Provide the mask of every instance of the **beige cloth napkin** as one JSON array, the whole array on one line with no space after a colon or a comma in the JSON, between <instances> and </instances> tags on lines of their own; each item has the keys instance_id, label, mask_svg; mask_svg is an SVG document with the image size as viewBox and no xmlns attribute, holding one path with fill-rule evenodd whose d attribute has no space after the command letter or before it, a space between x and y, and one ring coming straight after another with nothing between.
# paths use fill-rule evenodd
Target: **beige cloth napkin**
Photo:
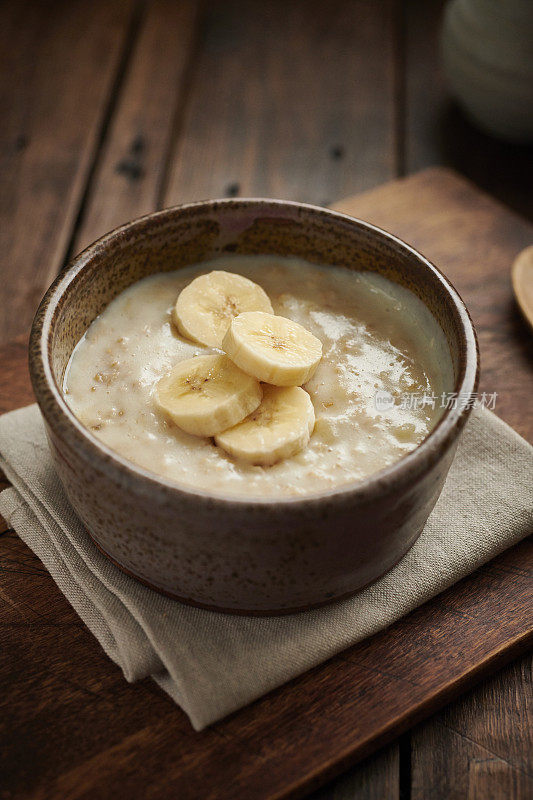
<instances>
[{"instance_id":1,"label":"beige cloth napkin","mask_svg":"<svg viewBox=\"0 0 533 800\"><path fill-rule=\"evenodd\" d=\"M392 571L354 597L317 610L281 617L238 617L192 608L157 594L119 571L96 549L68 503L53 468L39 411L34 405L0 417L0 465L13 486L0 494L0 512L41 560L55 581L111 659L120 666L126 679L131 682L149 675L184 709L197 731L362 639L386 627L518 541L533 530L533 448L504 423L484 408L475 408L465 431L442 494L418 542Z\"/></svg>"}]
</instances>

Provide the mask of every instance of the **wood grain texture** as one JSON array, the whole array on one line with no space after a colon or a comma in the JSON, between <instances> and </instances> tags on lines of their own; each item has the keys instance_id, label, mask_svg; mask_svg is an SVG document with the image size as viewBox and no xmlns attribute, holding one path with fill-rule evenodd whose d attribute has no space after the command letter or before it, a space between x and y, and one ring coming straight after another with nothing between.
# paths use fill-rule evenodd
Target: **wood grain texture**
<instances>
[{"instance_id":1,"label":"wood grain texture","mask_svg":"<svg viewBox=\"0 0 533 800\"><path fill-rule=\"evenodd\" d=\"M400 800L399 764L400 758L398 745L394 744L358 765L356 769L351 770L310 795L307 800Z\"/></svg>"},{"instance_id":2,"label":"wood grain texture","mask_svg":"<svg viewBox=\"0 0 533 800\"><path fill-rule=\"evenodd\" d=\"M533 771L531 761L525 754L533 752L533 697L531 673L532 662L529 654L505 669L464 698L435 716L427 723L415 729L412 734L412 779L411 800L424 800L429 797L445 797L451 800L484 800L497 797L527 800L533 796Z\"/></svg>"},{"instance_id":3,"label":"wood grain texture","mask_svg":"<svg viewBox=\"0 0 533 800\"><path fill-rule=\"evenodd\" d=\"M2 175L0 194L0 271L5 299L0 317L0 342L27 330L43 293L62 265L83 193L132 16L132 0L59 0L55 2L33 2L29 0L6 0L0 7L0 51L2 62L0 93L2 120L0 127L0 171Z\"/></svg>"},{"instance_id":4,"label":"wood grain texture","mask_svg":"<svg viewBox=\"0 0 533 800\"><path fill-rule=\"evenodd\" d=\"M136 217L156 210L172 139L173 127L177 109L181 108L184 82L194 43L198 3L194 0L187 0L178 3L173 0L153 0L146 8L132 52L118 103L92 179L85 209L72 251L77 252L111 229Z\"/></svg>"},{"instance_id":5,"label":"wood grain texture","mask_svg":"<svg viewBox=\"0 0 533 800\"><path fill-rule=\"evenodd\" d=\"M439 40L440 21L446 0L406 0L402 4L401 27L401 45L403 53L404 69L403 79L404 101L403 115L404 139L403 172L408 174L443 161L445 147L443 131L443 121L450 102L448 98L440 63Z\"/></svg>"},{"instance_id":6,"label":"wood grain texture","mask_svg":"<svg viewBox=\"0 0 533 800\"><path fill-rule=\"evenodd\" d=\"M365 641L199 734L193 733L184 714L149 681L129 687L61 595L40 563L14 534L8 531L0 537L1 592L0 597L0 683L6 689L0 696L0 770L6 795L11 798L114 798L118 792L128 797L225 800L300 797L371 753L441 707L481 677L522 652L532 640L528 627L533 601L533 542L525 541L379 635ZM531 228L447 172L434 171L378 190L343 206L388 218L391 227L410 226L417 236L411 208L421 203L421 231L444 258L451 259L457 278L471 282L470 272L490 248L476 233L482 217L486 230L508 232L493 245L497 251L514 250ZM393 786L398 754L394 749L359 773L332 787L345 800L350 780L361 798L369 798L375 786ZM18 378L15 396L12 379L23 365L21 341L0 352L0 408L5 409L27 401L30 389ZM486 738L487 726L473 736L489 749L500 745ZM501 344L488 338L486 347L488 361ZM464 716L459 711L455 726L470 735ZM499 283L490 277L485 290L498 296ZM508 358L516 363L513 338L508 338ZM455 252L458 218L461 249ZM442 198L430 201L430 188Z\"/></svg>"},{"instance_id":7,"label":"wood grain texture","mask_svg":"<svg viewBox=\"0 0 533 800\"><path fill-rule=\"evenodd\" d=\"M228 195L280 197L322 204L349 192L362 190L394 176L395 160L394 135L394 87L393 0L336 0L330 3L275 0L268 2L211 2L205 7L194 72L191 76L188 101L180 125L164 205Z\"/></svg>"},{"instance_id":8,"label":"wood grain texture","mask_svg":"<svg viewBox=\"0 0 533 800\"><path fill-rule=\"evenodd\" d=\"M0 345L0 365L4 383L3 388L0 392L0 414L35 402L30 382L28 363L28 341L26 336L21 336L8 343Z\"/></svg>"}]
</instances>

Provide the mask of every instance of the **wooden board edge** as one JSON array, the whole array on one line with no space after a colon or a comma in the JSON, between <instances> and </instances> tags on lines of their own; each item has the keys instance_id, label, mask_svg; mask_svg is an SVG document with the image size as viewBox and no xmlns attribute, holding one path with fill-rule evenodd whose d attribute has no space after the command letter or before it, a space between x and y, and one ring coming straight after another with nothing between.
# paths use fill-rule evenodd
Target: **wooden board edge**
<instances>
[{"instance_id":1,"label":"wooden board edge","mask_svg":"<svg viewBox=\"0 0 533 800\"><path fill-rule=\"evenodd\" d=\"M362 761L393 742L399 737L444 708L447 705L475 686L482 680L490 677L512 661L530 651L533 646L533 625L528 630L511 642L495 650L491 656L475 665L451 683L421 702L400 718L395 718L394 722L382 729L357 748L349 749L331 764L310 774L300 782L295 782L285 791L268 796L265 800L301 800L310 793L322 787Z\"/></svg>"}]
</instances>

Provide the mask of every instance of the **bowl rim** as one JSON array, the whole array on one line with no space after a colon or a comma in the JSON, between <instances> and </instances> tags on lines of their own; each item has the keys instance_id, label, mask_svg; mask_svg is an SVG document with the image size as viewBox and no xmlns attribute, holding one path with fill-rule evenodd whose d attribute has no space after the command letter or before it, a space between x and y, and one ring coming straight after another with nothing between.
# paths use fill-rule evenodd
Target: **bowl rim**
<instances>
[{"instance_id":1,"label":"bowl rim","mask_svg":"<svg viewBox=\"0 0 533 800\"><path fill-rule=\"evenodd\" d=\"M58 275L45 294L34 317L30 335L29 364L32 386L43 417L54 433L53 414L48 411L48 404L70 427L77 436L77 453L120 486L131 489L133 479L135 493L157 497L164 502L176 494L223 506L298 507L319 504L326 499L342 502L355 497L362 504L372 501L388 487L408 484L442 457L462 429L472 409L470 404L458 402L453 408L446 408L437 424L415 448L390 465L363 479L341 484L326 490L297 496L266 497L239 495L205 490L160 476L128 460L99 440L82 424L68 406L61 387L56 383L51 364L51 333L55 312L68 295L68 290L73 281L108 243L132 231L149 221L157 221L187 211L210 211L216 214L219 208L238 206L252 207L263 213L268 210L302 212L350 225L354 224L404 250L431 272L454 305L459 318L462 341L459 356L459 373L453 389L458 398L470 398L477 390L479 379L479 348L476 332L466 305L449 279L426 257L402 239L371 223L328 208L295 201L256 197L239 197L197 201L168 207L136 218L111 230L80 251Z\"/></svg>"}]
</instances>

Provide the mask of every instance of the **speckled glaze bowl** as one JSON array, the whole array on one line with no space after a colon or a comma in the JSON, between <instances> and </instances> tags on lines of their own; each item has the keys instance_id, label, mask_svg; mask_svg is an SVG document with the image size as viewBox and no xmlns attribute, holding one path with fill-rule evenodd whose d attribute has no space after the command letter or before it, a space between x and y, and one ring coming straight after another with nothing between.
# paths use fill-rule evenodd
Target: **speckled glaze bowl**
<instances>
[{"instance_id":1,"label":"speckled glaze bowl","mask_svg":"<svg viewBox=\"0 0 533 800\"><path fill-rule=\"evenodd\" d=\"M465 398L477 389L478 357L475 333L464 304L447 279L421 255L395 237L364 222L320 208L282 201L235 199L197 203L156 212L112 231L82 252L50 287L34 319L30 348L30 368L34 390L43 415L57 472L72 504L99 548L124 570L157 589L185 601L218 610L255 613L278 613L307 608L353 593L390 569L415 542L439 495L469 410L461 404L446 411L435 429L413 452L372 477L322 494L296 498L253 500L212 495L162 479L114 453L85 429L68 408L60 388L72 349L93 320L117 294L144 276L230 253L294 255L316 262L378 272L414 291L430 309L445 333L452 357L456 392Z\"/></svg>"}]
</instances>

